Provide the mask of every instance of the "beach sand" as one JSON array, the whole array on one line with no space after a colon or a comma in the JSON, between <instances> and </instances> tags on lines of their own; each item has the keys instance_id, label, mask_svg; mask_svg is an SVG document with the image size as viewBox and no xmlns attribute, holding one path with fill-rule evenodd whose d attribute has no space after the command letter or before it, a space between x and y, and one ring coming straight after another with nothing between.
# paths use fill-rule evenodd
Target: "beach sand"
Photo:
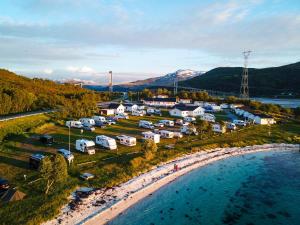
<instances>
[{"instance_id":1,"label":"beach sand","mask_svg":"<svg viewBox=\"0 0 300 225\"><path fill-rule=\"evenodd\" d=\"M84 204L80 206L78 210L70 210L68 206L65 206L62 210L61 214L55 219L49 221L43 224L49 225L60 224L76 224L95 225L104 224L111 220L139 201L148 196L163 186L173 181L177 178L195 169L213 162L230 157L240 155L262 151L277 150L299 150L299 145L283 144L267 144L263 145L250 146L242 148L220 148L212 150L209 152L202 151L193 154L185 155L176 159L162 164L145 173L138 176L119 186L112 189L105 189L97 191L87 199L85 200ZM105 200L104 204L96 206L94 203L100 200ZM180 169L178 170L174 170L175 163Z\"/></svg>"}]
</instances>

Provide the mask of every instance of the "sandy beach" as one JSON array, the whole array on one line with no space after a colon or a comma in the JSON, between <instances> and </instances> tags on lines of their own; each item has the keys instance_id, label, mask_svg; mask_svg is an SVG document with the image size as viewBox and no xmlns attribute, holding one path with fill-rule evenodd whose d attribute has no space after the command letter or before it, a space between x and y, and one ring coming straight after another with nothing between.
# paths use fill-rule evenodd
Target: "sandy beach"
<instances>
[{"instance_id":1,"label":"sandy beach","mask_svg":"<svg viewBox=\"0 0 300 225\"><path fill-rule=\"evenodd\" d=\"M220 148L211 150L210 152L202 151L192 154L182 156L173 160L162 164L155 167L151 170L136 177L116 187L97 190L82 202L77 209L73 210L67 205L62 208L61 212L56 218L45 223L45 225L68 224L74 224L97 225L106 223L142 199L150 195L163 186L173 181L177 178L195 169L213 162L234 156L246 154L263 151L276 150L299 150L299 145L285 144L267 144L263 145L258 145L239 148ZM175 170L173 165L177 165L179 169Z\"/></svg>"}]
</instances>

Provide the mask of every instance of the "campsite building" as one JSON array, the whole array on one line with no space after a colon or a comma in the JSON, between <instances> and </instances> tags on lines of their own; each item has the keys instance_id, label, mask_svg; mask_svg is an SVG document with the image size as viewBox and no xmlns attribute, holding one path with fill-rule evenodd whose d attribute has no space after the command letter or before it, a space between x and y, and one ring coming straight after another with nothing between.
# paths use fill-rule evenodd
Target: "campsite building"
<instances>
[{"instance_id":1,"label":"campsite building","mask_svg":"<svg viewBox=\"0 0 300 225\"><path fill-rule=\"evenodd\" d=\"M143 101L144 104L148 106L161 107L171 107L175 106L175 105L177 102L176 98L145 98Z\"/></svg>"},{"instance_id":2,"label":"campsite building","mask_svg":"<svg viewBox=\"0 0 300 225\"><path fill-rule=\"evenodd\" d=\"M104 106L102 110L101 108L101 114L108 115L113 115L118 113L121 114L125 112L125 106L123 104L115 103L111 103L105 107Z\"/></svg>"},{"instance_id":3,"label":"campsite building","mask_svg":"<svg viewBox=\"0 0 300 225\"><path fill-rule=\"evenodd\" d=\"M199 116L204 114L205 109L199 106L189 105L180 104L175 106L169 111L169 112L171 116L182 117L189 117L187 116L194 117Z\"/></svg>"}]
</instances>

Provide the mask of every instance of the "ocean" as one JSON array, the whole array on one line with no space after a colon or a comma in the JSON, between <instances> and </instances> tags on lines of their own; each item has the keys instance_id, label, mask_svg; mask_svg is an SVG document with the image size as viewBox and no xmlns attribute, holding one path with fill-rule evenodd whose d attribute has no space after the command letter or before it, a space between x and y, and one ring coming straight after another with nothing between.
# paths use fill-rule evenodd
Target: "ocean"
<instances>
[{"instance_id":1,"label":"ocean","mask_svg":"<svg viewBox=\"0 0 300 225\"><path fill-rule=\"evenodd\" d=\"M218 161L190 172L158 190L124 212L107 224L114 225L199 225L203 224L208 225L232 225L236 224L247 225L300 225L300 153L296 151L271 151L269 152L262 152L228 158L224 160Z\"/></svg>"}]
</instances>

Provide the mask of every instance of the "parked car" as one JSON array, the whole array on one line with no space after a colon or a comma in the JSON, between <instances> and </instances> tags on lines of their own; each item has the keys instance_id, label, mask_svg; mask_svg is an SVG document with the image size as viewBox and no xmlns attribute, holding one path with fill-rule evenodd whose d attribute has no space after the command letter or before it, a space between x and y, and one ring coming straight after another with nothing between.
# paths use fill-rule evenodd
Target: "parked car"
<instances>
[{"instance_id":1,"label":"parked car","mask_svg":"<svg viewBox=\"0 0 300 225\"><path fill-rule=\"evenodd\" d=\"M153 124L155 127L164 127L164 124L160 122Z\"/></svg>"},{"instance_id":2,"label":"parked car","mask_svg":"<svg viewBox=\"0 0 300 225\"><path fill-rule=\"evenodd\" d=\"M95 121L95 126L102 128L105 128L106 127L105 122L102 122L98 120Z\"/></svg>"},{"instance_id":3,"label":"parked car","mask_svg":"<svg viewBox=\"0 0 300 225\"><path fill-rule=\"evenodd\" d=\"M92 174L88 173L84 173L80 175L80 179L81 178L85 180L89 180L94 178L95 176Z\"/></svg>"},{"instance_id":4,"label":"parked car","mask_svg":"<svg viewBox=\"0 0 300 225\"><path fill-rule=\"evenodd\" d=\"M88 126L84 125L83 128L84 130L94 132L95 131L95 127L90 126L86 125Z\"/></svg>"},{"instance_id":5,"label":"parked car","mask_svg":"<svg viewBox=\"0 0 300 225\"><path fill-rule=\"evenodd\" d=\"M10 186L8 180L0 178L0 191L3 191L8 190Z\"/></svg>"}]
</instances>

